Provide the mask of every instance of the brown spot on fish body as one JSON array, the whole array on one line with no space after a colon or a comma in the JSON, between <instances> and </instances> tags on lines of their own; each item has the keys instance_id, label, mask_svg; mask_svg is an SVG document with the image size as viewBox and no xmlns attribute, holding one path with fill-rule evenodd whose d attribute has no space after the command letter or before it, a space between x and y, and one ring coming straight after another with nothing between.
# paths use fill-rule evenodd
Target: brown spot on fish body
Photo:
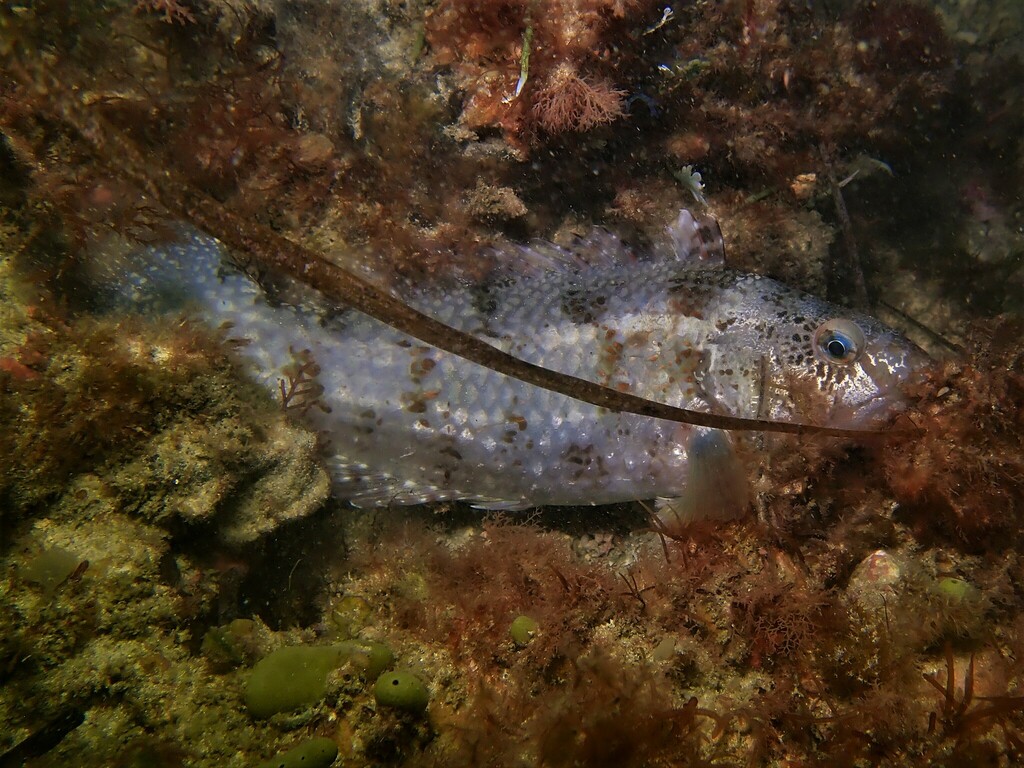
<instances>
[{"instance_id":1,"label":"brown spot on fish body","mask_svg":"<svg viewBox=\"0 0 1024 768\"><path fill-rule=\"evenodd\" d=\"M582 448L578 443L573 443L563 452L562 457L565 462L578 465L582 468L579 473L574 477L578 478L586 468L590 467L594 462L593 456L594 452L594 448L593 443Z\"/></svg>"},{"instance_id":2,"label":"brown spot on fish body","mask_svg":"<svg viewBox=\"0 0 1024 768\"><path fill-rule=\"evenodd\" d=\"M703 311L705 306L705 302L688 292L671 293L668 300L668 309L673 313L685 317L689 317L697 319L703 319Z\"/></svg>"},{"instance_id":3,"label":"brown spot on fish body","mask_svg":"<svg viewBox=\"0 0 1024 768\"><path fill-rule=\"evenodd\" d=\"M423 377L430 373L435 368L436 364L435 360L429 357L425 357L420 359L412 361L409 368L410 376L415 383L419 383Z\"/></svg>"},{"instance_id":4,"label":"brown spot on fish body","mask_svg":"<svg viewBox=\"0 0 1024 768\"><path fill-rule=\"evenodd\" d=\"M595 322L596 316L589 305L589 301L584 292L577 288L570 288L565 291L562 298L561 308L564 315L572 322L579 325L589 325Z\"/></svg>"},{"instance_id":5,"label":"brown spot on fish body","mask_svg":"<svg viewBox=\"0 0 1024 768\"><path fill-rule=\"evenodd\" d=\"M645 346L649 343L651 336L651 331L634 331L626 337L625 344L631 347L641 347Z\"/></svg>"},{"instance_id":6,"label":"brown spot on fish body","mask_svg":"<svg viewBox=\"0 0 1024 768\"><path fill-rule=\"evenodd\" d=\"M405 410L411 413L424 413L427 409L427 402L434 399L440 394L440 390L436 389L422 392L403 393L401 397Z\"/></svg>"}]
</instances>

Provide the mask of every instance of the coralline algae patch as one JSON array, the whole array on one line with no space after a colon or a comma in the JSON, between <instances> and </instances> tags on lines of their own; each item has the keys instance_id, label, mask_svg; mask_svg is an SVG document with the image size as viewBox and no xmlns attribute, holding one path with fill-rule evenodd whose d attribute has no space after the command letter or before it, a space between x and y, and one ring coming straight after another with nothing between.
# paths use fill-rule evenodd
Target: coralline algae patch
<instances>
[{"instance_id":1,"label":"coralline algae patch","mask_svg":"<svg viewBox=\"0 0 1024 768\"><path fill-rule=\"evenodd\" d=\"M218 600L237 594L236 573L227 554L321 507L327 494L327 478L315 457L315 437L290 424L285 415L240 382L213 338L184 324L165 329L139 321L67 320L40 291L20 283L4 268L5 325L0 354L19 363L0 369L0 418L0 544L3 548L0 564L0 755L36 733L21 750L36 765L165 765L197 753L210 765L231 765L241 749L254 759L270 755L276 744L259 740L244 748L251 718L236 705L222 711L215 702L240 699L208 674L209 663L190 646L193 630L218 612ZM82 723L48 754L39 745L67 711L82 713ZM14 242L0 244L0 262L6 266ZM221 730L238 733L240 741L220 738ZM173 354L147 354L145 350L171 350Z\"/></svg>"},{"instance_id":2,"label":"coralline algae patch","mask_svg":"<svg viewBox=\"0 0 1024 768\"><path fill-rule=\"evenodd\" d=\"M31 722L16 704L28 679L87 708L86 721L37 765L136 765L158 753L163 765L325 765L336 748L343 764L472 765L598 764L603 754L615 753L621 765L714 760L727 766L779 751L774 739L815 738L822 757L850 747L843 739L864 730L873 749L885 748L898 760L1000 753L1000 738L975 724L961 737L952 720L947 731L928 733L930 712L954 718L920 672L945 680L940 654L926 652L949 642L958 677L968 673L985 695L1004 696L1015 672L998 654L970 652L983 640L1006 646L1020 640L978 625L998 598L977 563L960 563L979 573L980 586L944 574L952 563L927 563L900 548L867 553L843 590L827 591L807 583L808 574L777 550L763 547L763 530L735 524L705 541L668 542L671 564L654 534L619 539L614 547L633 564L621 574L593 557L584 540L523 525L491 524L442 535L410 519L376 526L382 531L331 589L361 592L370 610L356 633L389 638L388 646L363 638L340 639L330 621L304 631L272 632L259 622L238 623L217 644L248 643L260 658L214 672L212 644L196 655L173 610L180 601L167 592L133 600L141 615L104 607L103 573L91 569L51 594L9 578L3 586L18 608L21 627L36 612L32 649L74 631L74 618L105 610L120 628L83 626L69 648L55 648L30 671L16 668L1 700L11 722ZM788 677L798 671L818 681L815 697L797 696ZM147 583L147 572L137 560L132 563L137 590ZM806 748L797 741L781 754L794 755ZM82 539L97 541L97 532L82 531ZM344 595L324 609L327 619ZM39 693L31 699L47 712Z\"/></svg>"},{"instance_id":3,"label":"coralline algae patch","mask_svg":"<svg viewBox=\"0 0 1024 768\"><path fill-rule=\"evenodd\" d=\"M305 518L322 505L328 494L328 478L318 462L316 436L296 426L260 392L236 373L220 336L181 317L154 319L83 316L70 320L57 301L40 287L30 287L10 273L3 287L5 314L12 319L0 341L0 412L4 427L0 432L0 494L8 527L58 506L68 520L79 522L94 503L177 534L205 524L224 544L243 545L287 522ZM0 251L19 247L17 239L0 243Z\"/></svg>"}]
</instances>

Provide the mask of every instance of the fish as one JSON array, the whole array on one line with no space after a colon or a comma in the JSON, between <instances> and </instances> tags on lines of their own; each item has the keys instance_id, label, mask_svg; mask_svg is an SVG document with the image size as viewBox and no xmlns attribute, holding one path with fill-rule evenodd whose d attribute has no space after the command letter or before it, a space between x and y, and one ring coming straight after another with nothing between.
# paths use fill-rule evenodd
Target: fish
<instances>
[{"instance_id":1,"label":"fish","mask_svg":"<svg viewBox=\"0 0 1024 768\"><path fill-rule=\"evenodd\" d=\"M137 312L186 310L213 328L229 327L246 341L235 348L241 367L311 429L320 434L336 497L370 507L460 500L491 511L657 499L679 519L738 517L749 503L745 474L729 432L601 408L515 379L436 348L353 309L335 306L306 285L286 288L238 267L226 247L197 229L182 229L174 241L144 247L131 259L106 266L120 300ZM611 231L597 227L565 247L542 241L496 247L486 255L490 268L484 280L465 279L457 269L447 281L396 280L391 290L412 308L525 361L651 400L700 412L776 422L804 422L839 428L882 427L907 406L905 388L931 361L900 333L867 315L829 303L764 276L728 269L721 230L713 218L681 210L660 242L647 249L632 248Z\"/></svg>"}]
</instances>

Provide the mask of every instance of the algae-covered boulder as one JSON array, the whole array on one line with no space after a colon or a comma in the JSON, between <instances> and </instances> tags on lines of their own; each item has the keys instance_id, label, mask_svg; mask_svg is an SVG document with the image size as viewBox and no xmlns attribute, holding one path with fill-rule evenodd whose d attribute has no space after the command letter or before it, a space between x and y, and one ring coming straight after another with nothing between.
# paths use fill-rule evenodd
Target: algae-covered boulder
<instances>
[{"instance_id":1,"label":"algae-covered boulder","mask_svg":"<svg viewBox=\"0 0 1024 768\"><path fill-rule=\"evenodd\" d=\"M171 525L179 521L191 524L217 522L217 536L224 542L237 545L251 542L289 521L305 518L321 505L329 493L329 479L316 459L316 436L256 402L245 412L253 419L194 417L183 415L152 437L138 454L112 474L109 482L123 504L138 516L161 525Z\"/></svg>"}]
</instances>

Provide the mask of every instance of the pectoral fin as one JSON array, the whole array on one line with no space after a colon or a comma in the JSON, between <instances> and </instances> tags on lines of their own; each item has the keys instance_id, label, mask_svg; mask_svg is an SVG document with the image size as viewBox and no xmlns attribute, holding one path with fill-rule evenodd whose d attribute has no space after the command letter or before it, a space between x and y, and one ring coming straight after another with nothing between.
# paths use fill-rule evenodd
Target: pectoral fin
<instances>
[{"instance_id":1,"label":"pectoral fin","mask_svg":"<svg viewBox=\"0 0 1024 768\"><path fill-rule=\"evenodd\" d=\"M687 483L680 497L658 500L657 515L668 532L678 531L690 523L703 520L731 520L741 517L747 512L750 502L750 489L745 469L736 454L730 436L722 430L699 428L693 430L687 442Z\"/></svg>"}]
</instances>

